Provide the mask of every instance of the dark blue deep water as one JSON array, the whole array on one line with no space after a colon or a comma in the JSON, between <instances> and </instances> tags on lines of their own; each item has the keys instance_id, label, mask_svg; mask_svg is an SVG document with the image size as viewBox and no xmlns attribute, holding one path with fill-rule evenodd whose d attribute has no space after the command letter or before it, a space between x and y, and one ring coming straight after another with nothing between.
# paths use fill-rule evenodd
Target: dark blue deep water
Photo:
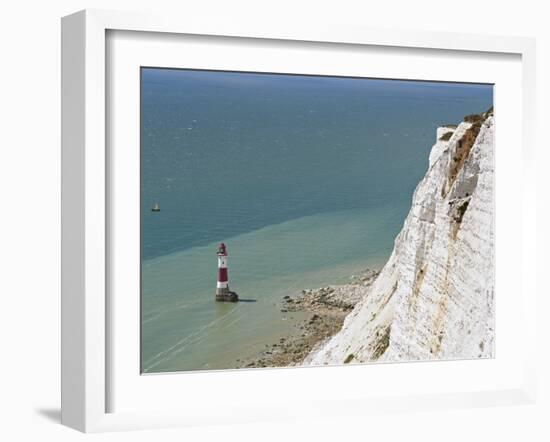
<instances>
[{"instance_id":1,"label":"dark blue deep water","mask_svg":"<svg viewBox=\"0 0 550 442\"><path fill-rule=\"evenodd\" d=\"M141 88L141 136L142 254L145 259L215 241L268 225L317 213L373 207L393 201L409 202L414 188L426 170L428 154L438 125L459 122L464 115L484 111L492 104L492 86L400 81L152 69L143 69ZM151 212L150 207L157 202L162 206L162 217Z\"/></svg>"}]
</instances>

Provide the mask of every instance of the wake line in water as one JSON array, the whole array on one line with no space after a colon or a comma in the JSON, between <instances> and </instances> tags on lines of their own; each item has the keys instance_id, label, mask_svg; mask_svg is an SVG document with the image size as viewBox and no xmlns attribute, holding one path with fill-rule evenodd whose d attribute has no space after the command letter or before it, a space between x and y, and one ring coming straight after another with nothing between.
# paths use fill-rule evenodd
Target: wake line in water
<instances>
[{"instance_id":1,"label":"wake line in water","mask_svg":"<svg viewBox=\"0 0 550 442\"><path fill-rule=\"evenodd\" d=\"M196 334L197 338L195 339L191 339L183 345L156 362L144 371L148 371L153 368L164 362L168 361L192 345L201 343L208 338L212 330L211 330L203 334ZM224 325L228 327L242 320L243 316L242 315L237 317L234 321L229 323Z\"/></svg>"},{"instance_id":2,"label":"wake line in water","mask_svg":"<svg viewBox=\"0 0 550 442\"><path fill-rule=\"evenodd\" d=\"M161 358L165 355L170 353L176 348L181 345L187 345L187 341L198 335L200 335L204 330L208 329L217 324L224 321L232 315L236 313L239 306L236 306L233 310L210 322L201 327L195 332L188 335L177 342L172 346L165 350L160 352L156 355L149 359L145 364L153 363L156 359Z\"/></svg>"},{"instance_id":3,"label":"wake line in water","mask_svg":"<svg viewBox=\"0 0 550 442\"><path fill-rule=\"evenodd\" d=\"M202 302L201 299L193 302L185 301L179 303L174 306L170 306L163 308L147 313L147 318L145 319L142 318L142 325L144 325L163 316L163 315L171 313L177 310L184 309L193 306Z\"/></svg>"},{"instance_id":4,"label":"wake line in water","mask_svg":"<svg viewBox=\"0 0 550 442\"><path fill-rule=\"evenodd\" d=\"M190 345L199 342L207 337L212 330L212 327L226 320L231 316L235 314L239 311L240 307L238 304L231 311L203 326L193 333L183 338L167 349L158 353L147 361L146 361L144 365L148 365L143 372L147 372L153 368L166 361L183 350ZM209 331L203 334L207 329ZM197 339L192 339L198 337Z\"/></svg>"}]
</instances>

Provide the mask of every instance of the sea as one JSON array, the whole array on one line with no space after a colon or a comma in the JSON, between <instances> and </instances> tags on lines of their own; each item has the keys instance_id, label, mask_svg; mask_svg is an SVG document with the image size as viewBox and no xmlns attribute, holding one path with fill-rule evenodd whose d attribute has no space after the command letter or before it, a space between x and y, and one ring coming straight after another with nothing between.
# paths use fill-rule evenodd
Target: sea
<instances>
[{"instance_id":1,"label":"sea","mask_svg":"<svg viewBox=\"0 0 550 442\"><path fill-rule=\"evenodd\" d=\"M409 210L414 189L427 170L429 153L439 125L460 123L465 115L483 112L493 105L493 85L171 69L141 68L141 372L154 373L235 368L281 338L296 332L306 313L281 311L281 298L298 294L305 289L346 283L365 269L380 269L390 255L396 237ZM217 246L221 241L227 245L230 289L239 293L240 303L216 303ZM160 211L150 210L158 203Z\"/></svg>"}]
</instances>

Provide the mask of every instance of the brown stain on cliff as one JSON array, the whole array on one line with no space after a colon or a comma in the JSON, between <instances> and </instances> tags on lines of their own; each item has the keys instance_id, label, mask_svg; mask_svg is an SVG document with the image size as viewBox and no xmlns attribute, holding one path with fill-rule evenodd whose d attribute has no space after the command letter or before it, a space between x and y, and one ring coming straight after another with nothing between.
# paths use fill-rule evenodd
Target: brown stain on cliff
<instances>
[{"instance_id":1,"label":"brown stain on cliff","mask_svg":"<svg viewBox=\"0 0 550 442\"><path fill-rule=\"evenodd\" d=\"M442 343L444 336L444 327L450 298L449 289L450 282L449 277L456 252L456 241L458 233L462 224L463 218L468 208L470 201L470 197L449 202L451 206L449 215L451 220L449 228L449 247L443 283L440 289L441 296L437 303L435 312L433 317L431 341L429 345L431 355L435 355L440 352ZM487 118L493 115L493 108L491 107L488 111L480 115L472 115L466 116L464 120L473 124L466 131L458 142L451 163L448 177L446 182L442 189L441 196L445 198L453 185L461 169L468 158L480 132L482 125Z\"/></svg>"},{"instance_id":2,"label":"brown stain on cliff","mask_svg":"<svg viewBox=\"0 0 550 442\"><path fill-rule=\"evenodd\" d=\"M447 180L442 189L441 196L445 197L452 187L459 173L468 157L477 137L481 129L482 121L477 121L468 128L458 142L457 142L454 154L451 159L451 162Z\"/></svg>"},{"instance_id":3,"label":"brown stain on cliff","mask_svg":"<svg viewBox=\"0 0 550 442\"><path fill-rule=\"evenodd\" d=\"M398 281L395 281L395 282L390 291L383 300L377 310L379 312L383 311L395 293L397 289L398 285Z\"/></svg>"},{"instance_id":4,"label":"brown stain on cliff","mask_svg":"<svg viewBox=\"0 0 550 442\"><path fill-rule=\"evenodd\" d=\"M378 325L373 331L373 338L370 344L369 344L370 360L377 360L383 355L389 346L391 331L391 322L386 325ZM397 290L398 286L398 281L395 282L391 289L384 298L377 310L378 314L384 310ZM370 320L374 320L376 316L376 313Z\"/></svg>"},{"instance_id":5,"label":"brown stain on cliff","mask_svg":"<svg viewBox=\"0 0 550 442\"><path fill-rule=\"evenodd\" d=\"M449 295L446 291L439 301L437 305L434 319L432 328L433 332L430 347L430 354L436 355L440 351L443 338L443 333L445 321L446 314L448 310Z\"/></svg>"},{"instance_id":6,"label":"brown stain on cliff","mask_svg":"<svg viewBox=\"0 0 550 442\"><path fill-rule=\"evenodd\" d=\"M391 330L391 324L386 326L382 326L376 330L376 335L375 333L376 338L373 344L372 353L372 360L376 360L380 358L385 352L389 346Z\"/></svg>"},{"instance_id":7,"label":"brown stain on cliff","mask_svg":"<svg viewBox=\"0 0 550 442\"><path fill-rule=\"evenodd\" d=\"M450 283L449 278L452 267L454 262L454 258L456 254L456 246L454 241L449 241L449 249L445 266L445 270L443 282L440 288L440 293L441 295L437 303L435 312L433 316L431 340L429 344L430 354L435 355L440 351L443 338L443 333L446 315L448 310L449 297L449 287ZM453 228L451 227L448 235L452 238L453 234Z\"/></svg>"},{"instance_id":8,"label":"brown stain on cliff","mask_svg":"<svg viewBox=\"0 0 550 442\"><path fill-rule=\"evenodd\" d=\"M418 298L427 270L428 264L425 262L423 266L417 266L414 279L413 284L409 305L411 309L415 307L418 300Z\"/></svg>"},{"instance_id":9,"label":"brown stain on cliff","mask_svg":"<svg viewBox=\"0 0 550 442\"><path fill-rule=\"evenodd\" d=\"M482 125L487 118L492 115L492 108L485 113L478 115L469 115L464 118L464 121L472 124L464 133L457 143L452 157L450 161L450 165L447 180L441 190L441 196L445 198L453 185L459 173L467 159L481 129Z\"/></svg>"},{"instance_id":10,"label":"brown stain on cliff","mask_svg":"<svg viewBox=\"0 0 550 442\"><path fill-rule=\"evenodd\" d=\"M453 202L452 205L453 206L452 211L450 215L451 221L450 232L450 236L453 241L456 241L459 229L460 229L464 215L467 209L470 202L470 198L462 200Z\"/></svg>"},{"instance_id":11,"label":"brown stain on cliff","mask_svg":"<svg viewBox=\"0 0 550 442\"><path fill-rule=\"evenodd\" d=\"M443 338L443 329L444 319L446 314L448 301L448 297L444 297L438 306L438 312L435 321L435 331L430 348L430 353L434 355L439 353L441 346Z\"/></svg>"}]
</instances>

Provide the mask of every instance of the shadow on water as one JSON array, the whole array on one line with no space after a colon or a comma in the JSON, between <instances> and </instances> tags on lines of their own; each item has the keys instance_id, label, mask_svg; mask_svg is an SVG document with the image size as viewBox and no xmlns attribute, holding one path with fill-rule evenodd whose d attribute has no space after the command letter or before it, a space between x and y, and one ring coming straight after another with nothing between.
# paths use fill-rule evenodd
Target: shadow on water
<instances>
[{"instance_id":1,"label":"shadow on water","mask_svg":"<svg viewBox=\"0 0 550 442\"><path fill-rule=\"evenodd\" d=\"M255 299L245 299L239 298L239 301L238 302L250 303L254 303L258 301Z\"/></svg>"}]
</instances>

